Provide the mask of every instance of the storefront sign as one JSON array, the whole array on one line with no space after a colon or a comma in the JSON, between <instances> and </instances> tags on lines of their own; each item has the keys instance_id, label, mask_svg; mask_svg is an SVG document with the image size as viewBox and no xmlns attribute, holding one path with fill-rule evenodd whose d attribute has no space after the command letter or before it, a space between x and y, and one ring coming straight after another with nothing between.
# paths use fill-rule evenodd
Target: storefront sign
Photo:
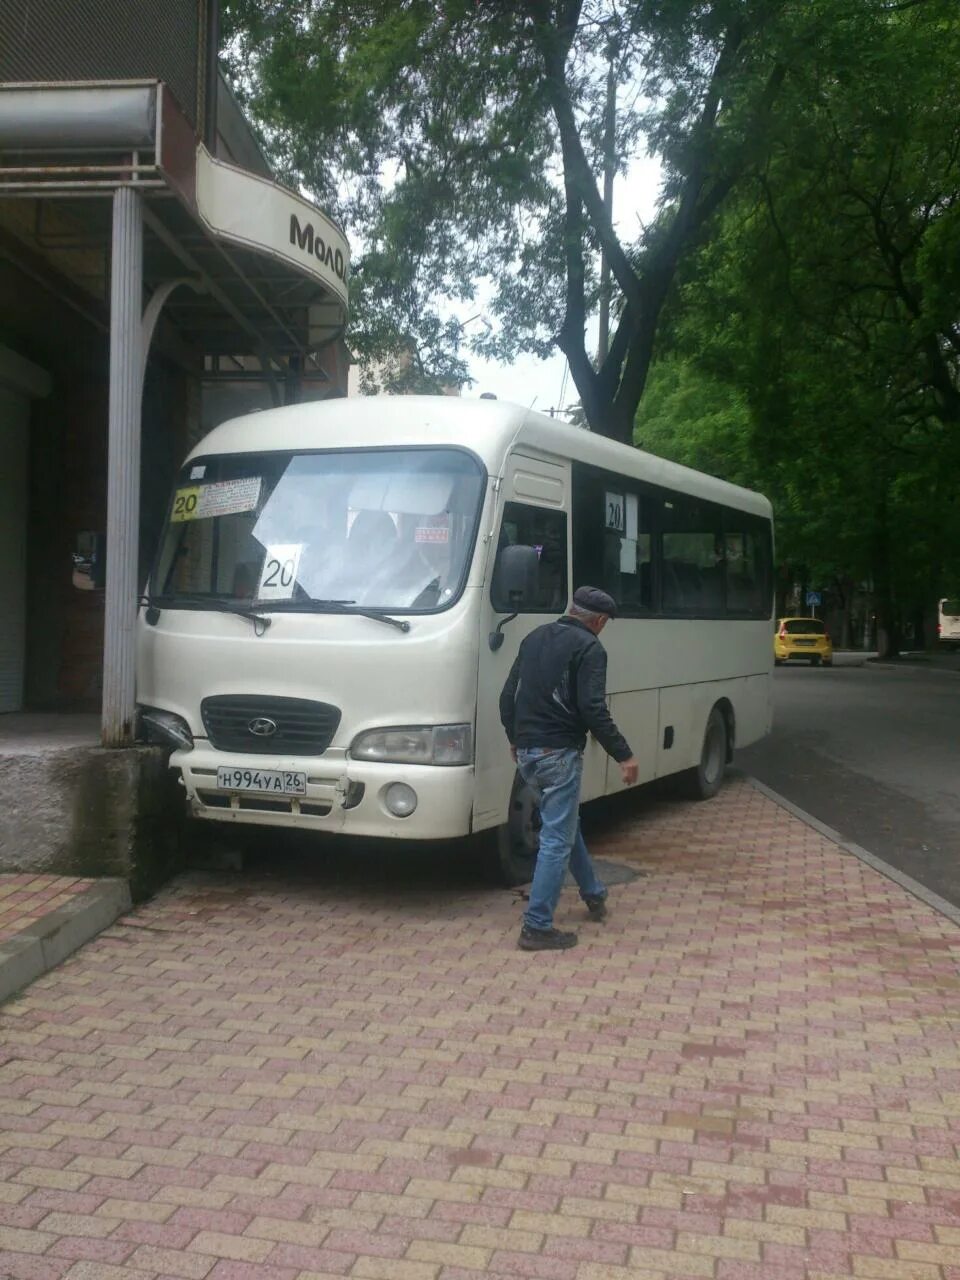
<instances>
[{"instance_id":1,"label":"storefront sign","mask_svg":"<svg viewBox=\"0 0 960 1280\"><path fill-rule=\"evenodd\" d=\"M343 234L317 207L277 184L214 159L202 145L197 152L197 206L200 217L217 236L288 262L299 270L323 283L346 307L349 266L349 247Z\"/></svg>"}]
</instances>

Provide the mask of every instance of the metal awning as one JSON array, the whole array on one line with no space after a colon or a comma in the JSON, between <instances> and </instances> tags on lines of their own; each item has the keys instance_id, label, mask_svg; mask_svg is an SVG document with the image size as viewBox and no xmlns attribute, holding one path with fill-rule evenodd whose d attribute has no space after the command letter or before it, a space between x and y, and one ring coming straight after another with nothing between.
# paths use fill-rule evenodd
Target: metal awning
<instances>
[{"instance_id":1,"label":"metal awning","mask_svg":"<svg viewBox=\"0 0 960 1280\"><path fill-rule=\"evenodd\" d=\"M341 230L315 205L277 183L215 159L197 139L166 85L150 81L86 84L0 85L0 251L13 255L19 247L34 269L70 281L89 302L94 315L108 304L112 193L120 186L135 188L142 196L144 225L143 280L148 295L173 280L189 280L194 287L171 291L164 306L165 327L176 335L185 354L209 357L208 368L218 366L220 357L255 358L277 374L286 373L292 358L301 373L320 372L315 353L342 334L347 312L348 246Z\"/></svg>"}]
</instances>

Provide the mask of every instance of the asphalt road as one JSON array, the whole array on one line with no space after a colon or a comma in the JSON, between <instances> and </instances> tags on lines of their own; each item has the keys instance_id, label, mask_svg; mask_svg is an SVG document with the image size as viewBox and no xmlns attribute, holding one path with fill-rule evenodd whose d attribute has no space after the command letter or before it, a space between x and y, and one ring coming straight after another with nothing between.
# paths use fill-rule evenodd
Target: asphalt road
<instances>
[{"instance_id":1,"label":"asphalt road","mask_svg":"<svg viewBox=\"0 0 960 1280\"><path fill-rule=\"evenodd\" d=\"M737 754L738 765L834 829L960 907L960 674L948 671L880 667L854 655L837 655L833 670L799 665L777 668L774 679L776 724L771 738Z\"/></svg>"}]
</instances>

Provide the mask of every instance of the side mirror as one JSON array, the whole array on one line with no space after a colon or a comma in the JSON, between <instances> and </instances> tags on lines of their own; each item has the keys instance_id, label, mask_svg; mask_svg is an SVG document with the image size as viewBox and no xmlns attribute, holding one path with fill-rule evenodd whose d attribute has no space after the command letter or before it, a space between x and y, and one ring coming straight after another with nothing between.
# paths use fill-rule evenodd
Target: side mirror
<instances>
[{"instance_id":1,"label":"side mirror","mask_svg":"<svg viewBox=\"0 0 960 1280\"><path fill-rule=\"evenodd\" d=\"M506 602L516 612L536 599L539 580L539 555L536 547L525 545L514 545L503 548L498 558L496 594L499 600Z\"/></svg>"},{"instance_id":2,"label":"side mirror","mask_svg":"<svg viewBox=\"0 0 960 1280\"><path fill-rule=\"evenodd\" d=\"M495 631L489 634L488 641L490 649L495 652L502 646L504 639L502 632L503 626L517 616L518 612L535 601L539 582L539 552L535 547L524 545L514 545L502 548L497 558L494 583L495 608L507 607L512 611L497 624Z\"/></svg>"},{"instance_id":3,"label":"side mirror","mask_svg":"<svg viewBox=\"0 0 960 1280\"><path fill-rule=\"evenodd\" d=\"M102 590L105 585L106 540L104 533L85 531L77 534L75 548L72 554L72 584L77 589L87 591Z\"/></svg>"}]
</instances>

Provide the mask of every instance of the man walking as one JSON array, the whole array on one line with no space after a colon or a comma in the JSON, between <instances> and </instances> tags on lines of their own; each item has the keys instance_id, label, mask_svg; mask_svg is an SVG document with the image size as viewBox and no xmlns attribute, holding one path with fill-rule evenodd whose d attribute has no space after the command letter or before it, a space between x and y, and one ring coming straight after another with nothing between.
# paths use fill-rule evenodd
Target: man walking
<instances>
[{"instance_id":1,"label":"man walking","mask_svg":"<svg viewBox=\"0 0 960 1280\"><path fill-rule=\"evenodd\" d=\"M541 823L539 852L518 945L523 950L563 950L577 945L577 933L557 930L552 921L569 865L592 920L605 919L607 890L598 877L580 831L579 811L583 756L588 731L619 764L625 786L636 783L640 766L612 719L606 705L606 653L598 638L607 622L617 615L614 599L599 589L583 586L576 590L568 613L555 622L537 628L524 639L500 697L500 716L522 778L539 796Z\"/></svg>"}]
</instances>

